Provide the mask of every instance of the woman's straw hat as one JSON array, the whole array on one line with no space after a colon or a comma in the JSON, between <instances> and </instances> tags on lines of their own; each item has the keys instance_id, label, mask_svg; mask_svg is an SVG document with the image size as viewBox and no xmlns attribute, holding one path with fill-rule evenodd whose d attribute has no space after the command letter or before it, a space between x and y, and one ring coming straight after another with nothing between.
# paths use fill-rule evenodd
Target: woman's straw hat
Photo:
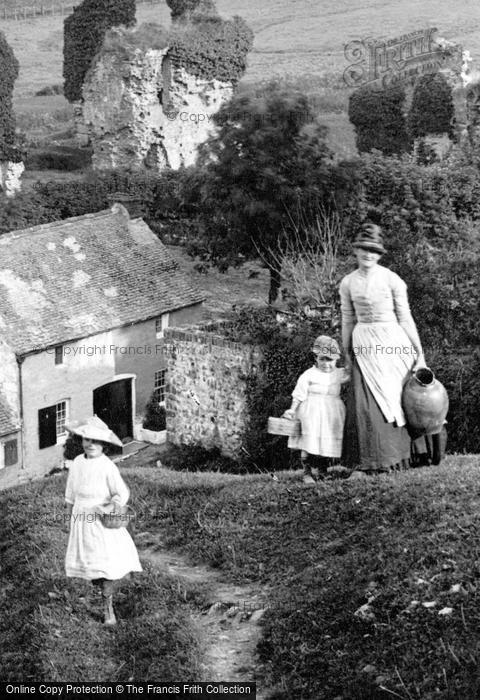
<instances>
[{"instance_id":1,"label":"woman's straw hat","mask_svg":"<svg viewBox=\"0 0 480 700\"><path fill-rule=\"evenodd\" d=\"M354 247L358 247L368 249L381 254L385 253L386 251L383 244L382 232L381 227L372 223L367 223L362 227L362 231L358 234L353 244Z\"/></svg>"},{"instance_id":2,"label":"woman's straw hat","mask_svg":"<svg viewBox=\"0 0 480 700\"><path fill-rule=\"evenodd\" d=\"M341 353L338 343L330 337L325 335L321 335L316 338L314 342L312 347L312 351L315 355L335 357L339 357Z\"/></svg>"},{"instance_id":3,"label":"woman's straw hat","mask_svg":"<svg viewBox=\"0 0 480 700\"><path fill-rule=\"evenodd\" d=\"M94 415L84 423L78 426L71 424L66 424L66 429L71 432L81 437L110 444L121 447L123 446L122 442L98 416Z\"/></svg>"}]
</instances>

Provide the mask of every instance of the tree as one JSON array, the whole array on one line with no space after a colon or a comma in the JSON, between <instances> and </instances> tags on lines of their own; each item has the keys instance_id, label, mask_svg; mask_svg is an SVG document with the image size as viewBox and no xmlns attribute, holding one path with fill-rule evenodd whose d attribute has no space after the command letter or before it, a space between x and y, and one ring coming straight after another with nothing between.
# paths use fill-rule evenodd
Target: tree
<instances>
[{"instance_id":1,"label":"tree","mask_svg":"<svg viewBox=\"0 0 480 700\"><path fill-rule=\"evenodd\" d=\"M204 253L221 269L260 256L270 271L271 278L269 300L274 302L280 285L280 271L277 256L272 256L271 251L278 250L278 241L292 230L298 207L308 208L315 202L328 206L332 198L331 176L334 170L332 155L325 142L326 128L316 123L312 107L307 97L299 92L281 89L278 85L271 85L260 98L246 94L236 96L218 112L214 118L219 130L204 146L200 155L200 163L203 167L201 191Z\"/></svg>"},{"instance_id":2,"label":"tree","mask_svg":"<svg viewBox=\"0 0 480 700\"><path fill-rule=\"evenodd\" d=\"M402 110L405 99L405 92L402 86L394 85L383 89L377 89L370 87L364 87L352 93L349 99L349 118L356 131L356 145L360 153L378 149L385 155L401 154L411 150L411 140L406 129L406 120Z\"/></svg>"},{"instance_id":3,"label":"tree","mask_svg":"<svg viewBox=\"0 0 480 700\"><path fill-rule=\"evenodd\" d=\"M64 23L64 56L63 75L65 80L64 87L65 97L71 102L82 100L82 88L86 74L92 63L94 57L102 45L106 30L114 26L124 25L131 28L135 23L135 0L84 0L81 4L74 8L73 13L67 17Z\"/></svg>"},{"instance_id":4,"label":"tree","mask_svg":"<svg viewBox=\"0 0 480 700\"><path fill-rule=\"evenodd\" d=\"M14 160L15 126L15 119L13 111L12 98L14 85L19 73L19 64L11 48L6 39L4 34L0 31L0 71L1 75L0 86L0 160Z\"/></svg>"},{"instance_id":5,"label":"tree","mask_svg":"<svg viewBox=\"0 0 480 700\"><path fill-rule=\"evenodd\" d=\"M418 79L415 86L408 118L408 128L413 138L423 137L429 134L440 134L447 133L451 139L453 135L454 109L451 89L445 77L440 73L424 75Z\"/></svg>"}]
</instances>

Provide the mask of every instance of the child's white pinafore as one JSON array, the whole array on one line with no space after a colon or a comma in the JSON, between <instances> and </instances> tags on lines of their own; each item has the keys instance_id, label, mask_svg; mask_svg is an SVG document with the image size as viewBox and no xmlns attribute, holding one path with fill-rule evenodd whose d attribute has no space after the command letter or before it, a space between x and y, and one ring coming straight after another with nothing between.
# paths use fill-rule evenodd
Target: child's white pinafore
<instances>
[{"instance_id":1,"label":"child's white pinafore","mask_svg":"<svg viewBox=\"0 0 480 700\"><path fill-rule=\"evenodd\" d=\"M296 417L301 420L302 433L301 437L289 437L288 448L303 450L310 454L334 458L341 458L343 432L345 417L345 406L340 397L341 382L345 380L345 370L340 368L334 368L332 372L323 372L315 366L303 372L299 378L292 394L292 398L301 402L296 412Z\"/></svg>"},{"instance_id":2,"label":"child's white pinafore","mask_svg":"<svg viewBox=\"0 0 480 700\"><path fill-rule=\"evenodd\" d=\"M65 563L67 577L75 577L87 579L105 578L115 580L123 577L130 572L142 570L135 544L125 527L114 529L106 528L101 521L101 509L114 499L119 505L125 505L129 497L129 491L116 465L105 455L90 459L81 454L73 462L69 470L66 487L65 500L73 505L71 524Z\"/></svg>"}]
</instances>

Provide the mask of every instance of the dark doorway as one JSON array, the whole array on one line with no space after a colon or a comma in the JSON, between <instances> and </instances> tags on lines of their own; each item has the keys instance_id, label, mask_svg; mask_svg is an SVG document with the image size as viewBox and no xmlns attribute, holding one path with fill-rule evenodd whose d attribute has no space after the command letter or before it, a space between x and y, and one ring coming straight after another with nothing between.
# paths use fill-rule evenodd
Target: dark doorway
<instances>
[{"instance_id":1,"label":"dark doorway","mask_svg":"<svg viewBox=\"0 0 480 700\"><path fill-rule=\"evenodd\" d=\"M132 379L122 379L104 385L94 390L93 395L93 403L94 413L109 426L109 427L123 442L126 438L133 439L132 404Z\"/></svg>"}]
</instances>

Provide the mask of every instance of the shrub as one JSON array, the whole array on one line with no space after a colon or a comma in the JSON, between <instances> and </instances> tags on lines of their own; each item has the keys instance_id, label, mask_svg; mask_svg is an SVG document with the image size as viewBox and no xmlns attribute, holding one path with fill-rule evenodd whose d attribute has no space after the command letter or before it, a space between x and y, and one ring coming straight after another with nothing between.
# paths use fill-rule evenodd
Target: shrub
<instances>
[{"instance_id":1,"label":"shrub","mask_svg":"<svg viewBox=\"0 0 480 700\"><path fill-rule=\"evenodd\" d=\"M360 153L377 149L386 155L399 154L409 151L411 147L411 141L406 128L406 121L402 111L405 100L405 92L402 86L393 85L381 90L375 89L367 86L353 92L349 99L349 118L356 131L356 145Z\"/></svg>"},{"instance_id":2,"label":"shrub","mask_svg":"<svg viewBox=\"0 0 480 700\"><path fill-rule=\"evenodd\" d=\"M74 460L78 456L84 453L82 445L82 438L75 434L69 432L66 440L64 446L63 456L65 460Z\"/></svg>"},{"instance_id":3,"label":"shrub","mask_svg":"<svg viewBox=\"0 0 480 700\"><path fill-rule=\"evenodd\" d=\"M81 170L87 167L91 164L91 151L84 149L59 148L59 147L51 150L44 150L30 151L25 163L26 168L30 170L49 170L72 171Z\"/></svg>"},{"instance_id":4,"label":"shrub","mask_svg":"<svg viewBox=\"0 0 480 700\"><path fill-rule=\"evenodd\" d=\"M249 472L263 472L291 468L292 456L285 438L266 434L268 417L281 415L291 404L291 393L300 374L313 364L313 356L310 351L314 338L321 333L331 333L330 322L298 316L289 330L277 322L273 311L269 309L245 308L234 315L232 324L223 331L226 337L231 340L251 343L260 347L263 357L261 366L247 377L247 395L248 421L243 441L246 452L242 462Z\"/></svg>"},{"instance_id":5,"label":"shrub","mask_svg":"<svg viewBox=\"0 0 480 700\"><path fill-rule=\"evenodd\" d=\"M177 471L198 472L204 472L209 471L236 474L245 470L239 462L223 455L217 446L210 449L206 448L201 445L179 445L177 446L170 446L168 452L162 456L162 464L170 469Z\"/></svg>"},{"instance_id":6,"label":"shrub","mask_svg":"<svg viewBox=\"0 0 480 700\"><path fill-rule=\"evenodd\" d=\"M190 194L187 190L190 180L185 171L167 171L161 174L133 173L112 170L98 174L90 174L85 180L70 182L60 182L52 181L35 183L33 192L22 192L10 200L6 201L0 211L0 234L53 221L103 210L109 207L108 195L118 192L141 196L146 204L146 221L152 223L157 230L161 230L159 222L184 218L190 215L193 205L188 202Z\"/></svg>"},{"instance_id":7,"label":"shrub","mask_svg":"<svg viewBox=\"0 0 480 700\"><path fill-rule=\"evenodd\" d=\"M146 406L146 410L143 422L143 428L154 431L162 431L166 429L166 414L165 407L158 402L155 392L153 392Z\"/></svg>"},{"instance_id":8,"label":"shrub","mask_svg":"<svg viewBox=\"0 0 480 700\"><path fill-rule=\"evenodd\" d=\"M65 80L64 88L65 97L71 102L82 100L82 88L86 74L91 65L94 58L101 46L107 29L119 25L132 26L135 22L135 0L84 0L81 4L74 8L73 12L64 22L64 54L63 75Z\"/></svg>"},{"instance_id":9,"label":"shrub","mask_svg":"<svg viewBox=\"0 0 480 700\"><path fill-rule=\"evenodd\" d=\"M39 90L35 94L35 96L44 96L59 95L63 95L63 84L55 84L53 85L47 86Z\"/></svg>"},{"instance_id":10,"label":"shrub","mask_svg":"<svg viewBox=\"0 0 480 700\"><path fill-rule=\"evenodd\" d=\"M445 77L440 73L428 74L420 77L416 83L413 94L412 101L407 121L410 134L412 138L422 137L431 134L437 134L448 133L449 137L453 137L454 108L451 89Z\"/></svg>"},{"instance_id":11,"label":"shrub","mask_svg":"<svg viewBox=\"0 0 480 700\"><path fill-rule=\"evenodd\" d=\"M15 120L13 110L12 99L14 84L18 76L19 70L19 64L11 48L6 39L4 34L0 31L0 70L1 74L0 87L0 160L22 160L14 150L15 134Z\"/></svg>"}]
</instances>

